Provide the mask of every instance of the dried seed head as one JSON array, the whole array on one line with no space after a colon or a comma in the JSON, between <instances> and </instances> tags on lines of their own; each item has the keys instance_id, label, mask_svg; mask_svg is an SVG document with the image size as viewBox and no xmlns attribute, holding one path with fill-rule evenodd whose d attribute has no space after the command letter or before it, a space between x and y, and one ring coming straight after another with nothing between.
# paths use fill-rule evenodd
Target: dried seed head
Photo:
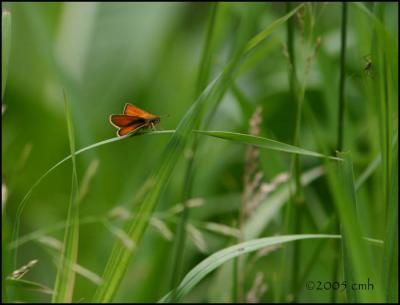
<instances>
[{"instance_id":1,"label":"dried seed head","mask_svg":"<svg viewBox=\"0 0 400 305\"><path fill-rule=\"evenodd\" d=\"M299 9L296 14L297 20L299 24L299 28L301 40L301 43L304 44L305 38L305 20L304 22L305 16L305 11L304 7L303 7Z\"/></svg>"},{"instance_id":2,"label":"dried seed head","mask_svg":"<svg viewBox=\"0 0 400 305\"><path fill-rule=\"evenodd\" d=\"M309 72L311 65L313 59L315 58L318 51L320 47L321 43L321 36L317 37L315 44L309 55L308 55L306 59L305 73L306 77L309 73Z\"/></svg>"},{"instance_id":3,"label":"dried seed head","mask_svg":"<svg viewBox=\"0 0 400 305\"><path fill-rule=\"evenodd\" d=\"M121 206L117 206L108 213L108 217L111 218L117 218L123 220L125 220L129 218L130 217L130 213L126 208Z\"/></svg>"},{"instance_id":4,"label":"dried seed head","mask_svg":"<svg viewBox=\"0 0 400 305\"><path fill-rule=\"evenodd\" d=\"M242 201L243 207L242 211L245 218L250 214L253 204L251 203L253 200L254 194L256 194L263 177L263 173L259 169L259 159L260 153L259 148L251 145L249 145L246 150L245 157L245 161L243 181L244 189L243 188ZM258 106L255 110L252 116L249 121L249 134L254 135L259 135L261 130L260 126L262 122L262 107Z\"/></svg>"},{"instance_id":5,"label":"dried seed head","mask_svg":"<svg viewBox=\"0 0 400 305\"><path fill-rule=\"evenodd\" d=\"M14 279L19 279L25 275L28 271L32 269L32 267L36 265L38 262L38 260L36 259L29 261L27 264L18 269L13 272L11 278Z\"/></svg>"},{"instance_id":6,"label":"dried seed head","mask_svg":"<svg viewBox=\"0 0 400 305\"><path fill-rule=\"evenodd\" d=\"M263 294L267 291L267 286L264 281L264 274L261 272L257 272L256 276L253 283L252 287L249 291L246 298L247 299L247 303L258 303Z\"/></svg>"}]
</instances>

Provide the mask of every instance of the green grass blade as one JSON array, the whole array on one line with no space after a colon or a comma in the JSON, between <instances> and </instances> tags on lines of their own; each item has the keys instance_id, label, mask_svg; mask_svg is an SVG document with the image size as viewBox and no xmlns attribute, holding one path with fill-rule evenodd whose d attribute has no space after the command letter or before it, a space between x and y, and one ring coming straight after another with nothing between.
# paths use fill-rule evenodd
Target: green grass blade
<instances>
[{"instance_id":1,"label":"green grass blade","mask_svg":"<svg viewBox=\"0 0 400 305\"><path fill-rule=\"evenodd\" d=\"M246 48L245 53L249 52L253 49L263 41L278 27L283 24L299 10L304 4L301 4L287 14L273 22L273 23L251 39Z\"/></svg>"},{"instance_id":2,"label":"green grass blade","mask_svg":"<svg viewBox=\"0 0 400 305\"><path fill-rule=\"evenodd\" d=\"M346 47L347 25L347 3L343 1L342 6L342 14L341 37L341 47L340 68L340 72L339 95L339 100L338 121L337 144L337 151L343 151L343 145L344 137L343 133L344 125L344 116L346 108L345 99L345 83Z\"/></svg>"},{"instance_id":3,"label":"green grass blade","mask_svg":"<svg viewBox=\"0 0 400 305\"><path fill-rule=\"evenodd\" d=\"M357 179L355 183L356 190L360 188L365 181L371 176L373 172L377 169L381 162L381 155L377 155L373 160L368 166Z\"/></svg>"},{"instance_id":4,"label":"green grass blade","mask_svg":"<svg viewBox=\"0 0 400 305\"><path fill-rule=\"evenodd\" d=\"M345 83L346 63L346 54L347 46L346 48L347 32L347 24L348 14L347 3L343 1L342 5L341 16L341 37L340 68L338 103L337 133L336 148L337 151L343 151L345 115L347 107L345 100L345 89L346 81ZM336 281L338 279L339 271L340 259L339 255L334 255L332 265L333 265L332 272L332 281ZM356 301L355 299L351 300L349 297L349 293L352 296L356 296L356 294L353 290L347 289L348 301ZM338 218L334 216L334 230L337 231L339 230ZM334 252L339 253L340 246L339 242L335 241L334 244ZM331 301L336 302L337 295L336 291L332 290L331 293ZM346 262L347 251L344 250L345 243L342 241L343 258Z\"/></svg>"},{"instance_id":5,"label":"green grass blade","mask_svg":"<svg viewBox=\"0 0 400 305\"><path fill-rule=\"evenodd\" d=\"M202 54L198 76L196 90L196 95L197 97L206 86L208 84L212 61L213 55L213 40L215 29L216 22L218 11L218 2L214 3L210 3L210 13L209 22L207 28L207 32Z\"/></svg>"},{"instance_id":6,"label":"green grass blade","mask_svg":"<svg viewBox=\"0 0 400 305\"><path fill-rule=\"evenodd\" d=\"M3 101L5 91L8 72L8 67L10 55L11 43L11 14L9 11L5 10L2 13L2 99Z\"/></svg>"},{"instance_id":7,"label":"green grass blade","mask_svg":"<svg viewBox=\"0 0 400 305\"><path fill-rule=\"evenodd\" d=\"M398 303L398 153L398 146L396 146L394 156L394 163L392 169L392 184L387 215L388 215L386 232L384 249L383 266L383 286L386 290L386 302L393 303Z\"/></svg>"},{"instance_id":8,"label":"green grass blade","mask_svg":"<svg viewBox=\"0 0 400 305\"><path fill-rule=\"evenodd\" d=\"M193 289L195 285L199 283L204 277L224 263L234 258L266 247L280 244L303 239L330 238L340 238L340 235L305 234L303 235L293 235L269 237L251 240L228 247L213 254L205 259L197 265L189 272L187 274L176 290L176 300L179 301ZM172 294L168 293L158 302L163 303L168 303Z\"/></svg>"},{"instance_id":9,"label":"green grass blade","mask_svg":"<svg viewBox=\"0 0 400 305\"><path fill-rule=\"evenodd\" d=\"M64 94L64 98L67 122L70 148L72 161L72 182L70 200L69 204L66 229L65 231L63 247L61 253L60 261L56 278L54 292L52 300L53 303L68 302L72 302L75 279L75 272L72 266L77 263L79 232L79 209L77 197L78 195L78 181L76 168L75 145L74 132L70 109L66 95Z\"/></svg>"},{"instance_id":10,"label":"green grass blade","mask_svg":"<svg viewBox=\"0 0 400 305\"><path fill-rule=\"evenodd\" d=\"M8 67L11 45L11 13L5 9L2 13L2 101L3 101L8 71ZM10 258L8 245L7 245L10 238L8 223L5 212L2 206L2 301L8 301L8 292L6 286L6 275L10 270L14 270L15 265L11 266L9 258ZM2 113L3 111L3 104L2 106Z\"/></svg>"},{"instance_id":11,"label":"green grass blade","mask_svg":"<svg viewBox=\"0 0 400 305\"><path fill-rule=\"evenodd\" d=\"M395 126L398 122L398 39L389 27L389 16L388 11L385 5L381 3L375 3L373 12L369 11L364 5L358 4L357 7L370 18L374 27L374 37L371 48L371 60L374 65L374 69L376 72L376 78L368 84L372 86L374 102L378 113L379 131L379 136L381 147L380 153L382 162L381 167L381 184L382 196L385 203L386 212L385 223L386 230L384 251L383 256L383 265L381 270L383 286L385 290L385 298L386 302L398 302L398 273L397 269L398 265L398 232L397 228L398 216L398 180L397 172L398 164L398 147L395 143L397 140L398 132Z\"/></svg>"},{"instance_id":12,"label":"green grass blade","mask_svg":"<svg viewBox=\"0 0 400 305\"><path fill-rule=\"evenodd\" d=\"M3 100L5 91L8 72L8 68L11 46L11 14L7 9L2 12L2 102ZM2 207L2 301L8 301L8 294L6 286L6 274L11 270L16 270L13 268L17 265L10 263L10 254L8 246L8 242L10 237L8 222L3 206ZM3 111L3 104L2 106L2 113Z\"/></svg>"},{"instance_id":13,"label":"green grass blade","mask_svg":"<svg viewBox=\"0 0 400 305\"><path fill-rule=\"evenodd\" d=\"M265 148L278 151L285 152L307 156L319 157L320 158L325 158L333 160L341 160L337 157L328 156L315 152L308 150L295 146L261 137L238 133L233 132L217 131L201 131L199 130L195 132L205 135L213 137L219 138L245 144L257 146L261 148Z\"/></svg>"},{"instance_id":14,"label":"green grass blade","mask_svg":"<svg viewBox=\"0 0 400 305\"><path fill-rule=\"evenodd\" d=\"M342 235L342 245L344 272L345 280L349 283L356 282L360 283L364 282L369 278L374 283L375 287L373 291L353 291L349 285L347 291L348 302L355 301L368 302L382 300L381 291L381 284L373 271L369 249L363 240L360 226L358 222L358 218L356 196L352 164L350 153L337 153L344 160L337 163L337 167L334 167L331 162L326 162L326 168L328 179L338 215L340 223Z\"/></svg>"},{"instance_id":15,"label":"green grass blade","mask_svg":"<svg viewBox=\"0 0 400 305\"><path fill-rule=\"evenodd\" d=\"M379 154L374 158L364 171L360 174L355 183L356 190L358 190L363 184L375 171L379 166L380 165L382 160L382 156ZM396 135L392 141L392 149L397 149L397 138Z\"/></svg>"},{"instance_id":16,"label":"green grass blade","mask_svg":"<svg viewBox=\"0 0 400 305\"><path fill-rule=\"evenodd\" d=\"M345 156L346 159L344 163L339 166L339 181L343 182L343 190L348 191L349 204L348 208L352 215L357 219L357 206L355 194L355 187L351 188L351 185L353 185L353 175L351 161L348 156ZM342 248L343 256L344 278L347 282L352 283L356 282L361 277L357 277L355 273L355 268L351 256L351 249L349 244L350 240L347 235L347 233L342 233ZM358 296L357 291L352 290L351 287L346 287L347 302L357 302ZM361 233L358 237L354 235L353 244L355 244L355 240L359 241L361 237Z\"/></svg>"},{"instance_id":17,"label":"green grass blade","mask_svg":"<svg viewBox=\"0 0 400 305\"><path fill-rule=\"evenodd\" d=\"M53 291L48 287L42 284L35 282L27 280L19 279L14 279L8 278L7 280L7 284L8 284L15 287L34 291L46 294L53 294Z\"/></svg>"},{"instance_id":18,"label":"green grass blade","mask_svg":"<svg viewBox=\"0 0 400 305\"><path fill-rule=\"evenodd\" d=\"M82 153L104 145L111 143L129 138L134 136L145 135L145 134L149 135L170 134L175 132L175 130L165 130L163 131L158 131L138 133L133 134L122 137L115 137L108 139L92 144L74 152L74 153L67 156L58 162L50 168L40 177L36 181L27 192L22 199L18 205L16 216L16 222L15 220L12 236L12 243L15 243L18 238L19 234L19 226L21 217L24 209L29 199L33 192L48 175L61 165L70 159L73 155L76 156ZM17 253L16 248L13 255L14 265L15 265Z\"/></svg>"},{"instance_id":19,"label":"green grass blade","mask_svg":"<svg viewBox=\"0 0 400 305\"><path fill-rule=\"evenodd\" d=\"M385 26L378 17L374 15L374 13L369 10L365 5L364 3L360 2L352 2L352 6L353 5L362 12L369 18L370 18L376 28L382 35L382 37L388 38L389 36L389 34Z\"/></svg>"}]
</instances>

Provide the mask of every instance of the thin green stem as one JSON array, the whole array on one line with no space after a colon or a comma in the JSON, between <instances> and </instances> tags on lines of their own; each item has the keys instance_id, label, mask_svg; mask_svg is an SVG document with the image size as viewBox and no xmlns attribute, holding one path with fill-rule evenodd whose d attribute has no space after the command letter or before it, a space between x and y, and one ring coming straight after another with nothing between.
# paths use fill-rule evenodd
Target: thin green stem
<instances>
[{"instance_id":1,"label":"thin green stem","mask_svg":"<svg viewBox=\"0 0 400 305\"><path fill-rule=\"evenodd\" d=\"M345 102L344 96L345 90L345 75L346 53L346 44L347 22L347 3L343 1L342 6L342 13L341 36L341 48L340 67L340 71L339 94L339 104L338 121L337 144L337 150L342 152L343 148L343 130L344 124Z\"/></svg>"},{"instance_id":2,"label":"thin green stem","mask_svg":"<svg viewBox=\"0 0 400 305\"><path fill-rule=\"evenodd\" d=\"M295 32L294 25L294 20L293 18L287 21L287 44L289 60L289 86L291 98L296 104L296 118L295 131L293 139L293 145L298 145L300 134L302 110L302 98L299 94L298 87L297 71L296 62L294 36ZM295 234L301 232L301 214L302 208L301 206L303 201L302 196L300 176L301 175L300 162L299 156L293 156L291 169L295 182L295 189L292 193L289 205L291 210L288 214L287 222L288 220L287 229ZM300 252L299 244L293 244L293 256L292 256L293 272L291 276L290 291L295 292L299 275L300 261L299 262ZM288 13L291 9L291 3L287 2L286 5L286 10ZM293 302L296 302L297 295L294 295Z\"/></svg>"},{"instance_id":3,"label":"thin green stem","mask_svg":"<svg viewBox=\"0 0 400 305\"><path fill-rule=\"evenodd\" d=\"M343 1L342 6L342 12L341 35L341 46L340 69L339 92L338 126L337 137L337 144L336 148L339 152L343 150L343 129L344 125L345 105L345 75L346 53L346 44L347 22L347 3ZM333 240L333 246L334 250L332 276L332 281L336 281L339 275L339 270L341 254L340 248L341 246L341 241ZM335 217L334 228L334 233L339 232L340 230L339 219ZM331 290L331 302L337 302L337 295L335 290Z\"/></svg>"}]
</instances>

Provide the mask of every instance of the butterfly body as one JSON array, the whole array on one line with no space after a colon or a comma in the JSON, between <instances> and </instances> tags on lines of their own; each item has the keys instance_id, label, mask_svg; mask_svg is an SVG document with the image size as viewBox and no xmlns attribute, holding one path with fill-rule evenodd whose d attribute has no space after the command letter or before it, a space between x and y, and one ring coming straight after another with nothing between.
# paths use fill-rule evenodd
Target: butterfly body
<instances>
[{"instance_id":1,"label":"butterfly body","mask_svg":"<svg viewBox=\"0 0 400 305\"><path fill-rule=\"evenodd\" d=\"M118 128L117 135L120 136L124 136L143 128L150 128L154 129L156 124L160 123L160 116L151 114L137 107L127 103L125 106L123 114L116 114L110 115L110 123L114 126Z\"/></svg>"}]
</instances>

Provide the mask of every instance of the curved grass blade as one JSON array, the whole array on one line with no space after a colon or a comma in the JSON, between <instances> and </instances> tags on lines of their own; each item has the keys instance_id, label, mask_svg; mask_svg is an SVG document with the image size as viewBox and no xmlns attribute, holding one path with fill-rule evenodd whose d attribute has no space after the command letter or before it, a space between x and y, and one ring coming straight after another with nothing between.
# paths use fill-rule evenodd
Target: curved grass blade
<instances>
[{"instance_id":1,"label":"curved grass blade","mask_svg":"<svg viewBox=\"0 0 400 305\"><path fill-rule=\"evenodd\" d=\"M275 150L314 156L339 160L341 158L330 157L317 153L276 141L264 138L251 136L249 135L229 132L219 131L196 131L197 133L220 138L254 145ZM72 153L58 162L45 172L32 186L25 195L19 204L16 216L16 222L13 232L14 238L12 239L14 243L18 237L19 225L19 220L26 204L32 193L41 182L46 177L59 166L71 159ZM129 138L134 136L147 135L174 134L176 130L166 130L162 131L145 132L133 134L122 137L116 137L104 140L85 147L74 152L74 157L82 153L95 148L111 143Z\"/></svg>"},{"instance_id":2,"label":"curved grass blade","mask_svg":"<svg viewBox=\"0 0 400 305\"><path fill-rule=\"evenodd\" d=\"M199 283L204 277L224 263L231 259L250 252L253 252L259 249L292 241L305 239L328 238L340 238L340 235L307 234L302 235L292 235L269 237L252 240L234 245L219 251L206 258L192 269L185 277L177 288L176 291L176 301L180 300L193 289L195 285ZM167 303L170 301L171 293L168 293L158 302L163 303Z\"/></svg>"},{"instance_id":3,"label":"curved grass blade","mask_svg":"<svg viewBox=\"0 0 400 305\"><path fill-rule=\"evenodd\" d=\"M63 247L61 253L54 289L52 301L53 303L68 302L72 302L74 284L75 282L75 271L73 267L77 262L79 233L79 216L78 193L78 182L76 166L75 149L75 140L70 108L68 102L65 92L64 93L64 100L65 106L69 140L72 162L72 181L71 192L66 225Z\"/></svg>"},{"instance_id":4,"label":"curved grass blade","mask_svg":"<svg viewBox=\"0 0 400 305\"><path fill-rule=\"evenodd\" d=\"M244 240L249 240L259 238L262 234L269 226L274 218L276 217L287 202L288 198L290 197L290 193L294 186L293 180L289 180L284 182L274 191L269 194L268 195L266 200L260 203L249 217L244 226L243 231ZM304 172L301 176L301 183L303 187L309 185L314 181L322 176L325 173L321 165ZM229 280L232 276L232 269L229 264L221 265L221 270L217 273L225 275L222 278L216 275L210 285L215 288L218 287L225 287L225 282ZM218 301L226 301L229 299L218 299Z\"/></svg>"},{"instance_id":5,"label":"curved grass blade","mask_svg":"<svg viewBox=\"0 0 400 305\"><path fill-rule=\"evenodd\" d=\"M10 54L11 44L11 14L8 10L4 10L2 13L2 99L3 101L5 91L8 72L8 67Z\"/></svg>"},{"instance_id":6,"label":"curved grass blade","mask_svg":"<svg viewBox=\"0 0 400 305\"><path fill-rule=\"evenodd\" d=\"M295 146L261 137L251 135L232 132L218 131L195 131L198 133L209 136L246 144L274 150L286 152L303 155L329 159L334 160L341 160L341 158L336 157L328 156L315 152L308 150Z\"/></svg>"},{"instance_id":7,"label":"curved grass blade","mask_svg":"<svg viewBox=\"0 0 400 305\"><path fill-rule=\"evenodd\" d=\"M48 287L42 284L36 282L20 279L15 279L7 278L7 284L19 288L27 289L43 293L52 295L53 291Z\"/></svg>"},{"instance_id":8,"label":"curved grass blade","mask_svg":"<svg viewBox=\"0 0 400 305\"><path fill-rule=\"evenodd\" d=\"M14 225L13 232L12 243L15 243L18 238L19 234L19 226L22 213L32 193L39 185L43 180L46 177L59 166L71 159L72 155L76 156L82 153L87 151L107 144L126 139L133 136L145 135L146 134L150 135L155 134L167 134L174 133L176 130L165 130L163 131L144 132L131 134L123 137L115 137L108 139L92 144L74 152L74 153L69 155L58 162L49 169L40 177L36 181L27 192L22 199L18 205L16 216L16 220ZM14 252L13 256L14 258L14 263L16 260L17 252Z\"/></svg>"}]
</instances>

